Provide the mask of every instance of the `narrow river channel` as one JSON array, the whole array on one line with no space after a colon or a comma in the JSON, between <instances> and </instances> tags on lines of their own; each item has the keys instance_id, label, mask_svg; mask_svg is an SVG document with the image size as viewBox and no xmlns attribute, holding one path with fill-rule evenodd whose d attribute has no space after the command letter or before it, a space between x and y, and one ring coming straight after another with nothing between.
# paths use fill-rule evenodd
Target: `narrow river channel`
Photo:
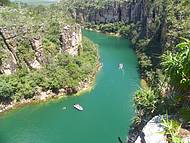
<instances>
[{"instance_id":1,"label":"narrow river channel","mask_svg":"<svg viewBox=\"0 0 190 143\"><path fill-rule=\"evenodd\" d=\"M22 108L11 111L0 117L0 143L118 143L118 136L125 140L134 115L133 96L139 85L139 78L137 58L133 50L129 46L128 40L99 33L86 31L82 33L89 38L95 43L99 45L99 51L101 63L103 63L103 68L98 73L96 79L96 83L93 90L81 96L75 96L33 105L28 105ZM76 111L73 107L74 103L78 103L84 107L84 111L82 112ZM120 63L124 64L123 70L119 70L118 67ZM63 111L63 107L67 107L67 109Z\"/></svg>"}]
</instances>

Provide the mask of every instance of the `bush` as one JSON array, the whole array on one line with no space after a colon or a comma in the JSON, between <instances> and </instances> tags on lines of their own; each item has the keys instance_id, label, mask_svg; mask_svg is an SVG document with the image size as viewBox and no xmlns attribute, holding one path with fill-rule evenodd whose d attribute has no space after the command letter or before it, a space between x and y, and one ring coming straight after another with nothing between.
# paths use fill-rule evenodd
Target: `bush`
<instances>
[{"instance_id":1,"label":"bush","mask_svg":"<svg viewBox=\"0 0 190 143\"><path fill-rule=\"evenodd\" d=\"M0 80L0 101L2 102L3 101L7 101L11 100L11 99L14 95L15 88L9 83L8 83L4 80Z\"/></svg>"},{"instance_id":2,"label":"bush","mask_svg":"<svg viewBox=\"0 0 190 143\"><path fill-rule=\"evenodd\" d=\"M143 112L143 114L155 113L153 112L157 111L157 105L159 105L162 101L162 97L161 99L160 95L150 88L146 88L148 89L141 89L136 92L134 100L135 100L135 103L137 110Z\"/></svg>"},{"instance_id":3,"label":"bush","mask_svg":"<svg viewBox=\"0 0 190 143\"><path fill-rule=\"evenodd\" d=\"M190 89L190 55L190 40L185 39L185 42L181 43L176 46L176 52L172 52L168 51L167 53L162 56L162 64L164 69L163 69L166 74L167 75L168 75L170 82L171 85L175 87L176 90L181 91L186 91Z\"/></svg>"}]
</instances>

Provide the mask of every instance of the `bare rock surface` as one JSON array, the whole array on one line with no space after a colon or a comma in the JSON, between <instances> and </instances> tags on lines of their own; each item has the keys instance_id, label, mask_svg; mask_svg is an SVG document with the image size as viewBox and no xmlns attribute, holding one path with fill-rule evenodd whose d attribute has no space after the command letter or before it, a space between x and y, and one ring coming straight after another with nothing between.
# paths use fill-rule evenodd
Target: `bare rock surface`
<instances>
[{"instance_id":1,"label":"bare rock surface","mask_svg":"<svg viewBox=\"0 0 190 143\"><path fill-rule=\"evenodd\" d=\"M165 117L160 115L158 116L156 116L151 119L146 125L143 129L139 136L135 142L136 143L167 143L166 138L166 136L164 134L164 127L161 123L161 120Z\"/></svg>"}]
</instances>

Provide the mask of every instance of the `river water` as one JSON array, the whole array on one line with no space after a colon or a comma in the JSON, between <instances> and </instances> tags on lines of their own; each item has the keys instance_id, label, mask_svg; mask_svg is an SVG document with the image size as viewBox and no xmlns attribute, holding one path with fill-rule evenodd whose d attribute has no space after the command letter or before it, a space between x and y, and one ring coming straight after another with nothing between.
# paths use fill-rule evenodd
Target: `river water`
<instances>
[{"instance_id":1,"label":"river water","mask_svg":"<svg viewBox=\"0 0 190 143\"><path fill-rule=\"evenodd\" d=\"M99 45L99 49L100 59L103 64L103 68L98 73L96 79L96 83L93 90L81 96L75 96L33 105L26 105L25 107L11 111L0 117L0 143L118 143L118 136L125 140L134 115L133 98L134 93L139 86L139 78L137 58L133 50L130 48L128 40L121 38L114 37L99 33L86 31L82 33L89 38L95 43ZM80 112L74 109L72 105L78 103L84 107L84 111ZM119 71L118 67L119 62L124 64L124 69ZM63 110L63 106L68 109Z\"/></svg>"}]
</instances>

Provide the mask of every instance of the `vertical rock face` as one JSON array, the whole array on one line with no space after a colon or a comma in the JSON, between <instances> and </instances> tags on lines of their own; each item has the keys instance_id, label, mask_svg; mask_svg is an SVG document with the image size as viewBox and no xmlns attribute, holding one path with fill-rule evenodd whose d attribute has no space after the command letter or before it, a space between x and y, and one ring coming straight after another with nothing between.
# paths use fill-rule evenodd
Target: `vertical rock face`
<instances>
[{"instance_id":1,"label":"vertical rock face","mask_svg":"<svg viewBox=\"0 0 190 143\"><path fill-rule=\"evenodd\" d=\"M13 57L13 55L8 51L3 51L6 52L6 58L5 56L2 62L1 60L0 69L0 73L10 75L12 73L16 72L17 64L17 63Z\"/></svg>"},{"instance_id":2,"label":"vertical rock face","mask_svg":"<svg viewBox=\"0 0 190 143\"><path fill-rule=\"evenodd\" d=\"M64 27L62 32L61 35L60 39L61 43L61 51L64 52L65 52L73 56L77 56L79 54L79 50L82 46L82 34L81 30L80 25L77 25L71 26L68 25Z\"/></svg>"},{"instance_id":3,"label":"vertical rock face","mask_svg":"<svg viewBox=\"0 0 190 143\"><path fill-rule=\"evenodd\" d=\"M1 63L0 67L1 73L8 74L8 75L16 71L17 66L18 66L17 62L18 60L16 54L16 45L17 47L16 42L17 44L16 39L16 34L11 32L12 29L2 28L0 28L0 39L2 42L0 43L4 43L3 47L1 47L0 52L4 54L4 58L2 60L1 58Z\"/></svg>"},{"instance_id":4,"label":"vertical rock face","mask_svg":"<svg viewBox=\"0 0 190 143\"><path fill-rule=\"evenodd\" d=\"M45 64L45 56L44 51L42 45L42 41L41 37L36 37L32 39L31 42L32 48L35 52L35 58L33 63L36 63L36 68L38 68L40 64L41 62L41 64Z\"/></svg>"},{"instance_id":5,"label":"vertical rock face","mask_svg":"<svg viewBox=\"0 0 190 143\"><path fill-rule=\"evenodd\" d=\"M71 10L72 15L77 21L82 22L89 22L95 24L103 24L117 22L122 22L126 24L135 23L141 23L142 25L142 36L146 36L149 34L148 30L151 26L152 23L156 22L156 19L159 18L161 13L159 9L159 5L153 4L155 2L151 2L151 6L149 1L148 3L148 0L138 0L128 1L120 0L122 1L117 1L107 2L101 7L97 7L93 5L97 5L99 4L90 5L91 3L95 3L93 1L87 2L90 6L88 8L88 6L84 8L78 7L76 5L77 8Z\"/></svg>"},{"instance_id":6,"label":"vertical rock face","mask_svg":"<svg viewBox=\"0 0 190 143\"><path fill-rule=\"evenodd\" d=\"M143 21L147 16L149 19L153 19L156 17L152 15L147 15L148 7L147 9L147 4L148 4L147 0L136 0L134 1L116 1L105 3L105 5L103 7L99 8L92 6L86 8L80 9L82 8L77 8L73 10L71 10L72 12L73 17L79 21L86 21L98 24L98 23L102 23L121 22L128 23L132 22L137 23L135 22ZM156 8L152 7L151 11L155 11Z\"/></svg>"}]
</instances>

